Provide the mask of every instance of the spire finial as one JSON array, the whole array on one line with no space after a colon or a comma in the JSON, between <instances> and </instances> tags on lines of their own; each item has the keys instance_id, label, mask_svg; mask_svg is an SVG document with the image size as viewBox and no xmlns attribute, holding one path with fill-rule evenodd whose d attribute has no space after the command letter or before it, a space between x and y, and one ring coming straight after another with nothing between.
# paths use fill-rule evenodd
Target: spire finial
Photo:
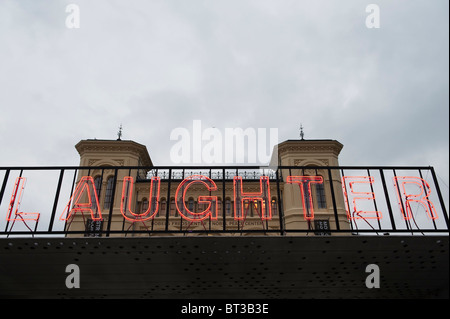
<instances>
[{"instance_id":1,"label":"spire finial","mask_svg":"<svg viewBox=\"0 0 450 319\"><path fill-rule=\"evenodd\" d=\"M120 141L122 136L122 124L120 124L119 130L117 134L118 135L118 139L116 140Z\"/></svg>"},{"instance_id":2,"label":"spire finial","mask_svg":"<svg viewBox=\"0 0 450 319\"><path fill-rule=\"evenodd\" d=\"M304 140L304 133L302 124L300 124L300 136L301 140Z\"/></svg>"}]
</instances>

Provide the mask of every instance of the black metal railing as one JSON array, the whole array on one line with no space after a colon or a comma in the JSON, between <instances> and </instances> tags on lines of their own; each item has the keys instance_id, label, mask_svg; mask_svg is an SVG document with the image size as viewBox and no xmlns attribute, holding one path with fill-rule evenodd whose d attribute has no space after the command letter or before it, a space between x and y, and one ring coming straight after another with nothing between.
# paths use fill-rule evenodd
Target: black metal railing
<instances>
[{"instance_id":1,"label":"black metal railing","mask_svg":"<svg viewBox=\"0 0 450 319\"><path fill-rule=\"evenodd\" d=\"M258 179L262 176L268 176L271 180L276 180L276 170L272 169L261 169L261 171L252 169L238 169L237 172L235 168L229 169L198 169L186 168L184 169L153 169L144 172L140 170L137 176L138 181L145 181L157 176L164 180L172 179L173 180L182 180L184 176L197 175L203 175L216 180L226 179L231 180L236 176L241 176L243 179L250 180Z\"/></svg>"},{"instance_id":2,"label":"black metal railing","mask_svg":"<svg viewBox=\"0 0 450 319\"><path fill-rule=\"evenodd\" d=\"M173 234L177 235L227 233L254 234L303 234L330 235L339 233L384 235L400 233L423 234L449 232L449 220L445 202L433 167L423 167L295 166L266 167L228 166L197 167L191 166L140 167L110 166L92 167L67 166L63 167L0 167L0 237L19 236L135 236ZM193 182L203 198L186 195L189 182ZM128 192L134 186L135 192ZM133 181L124 177L133 177Z\"/></svg>"}]
</instances>

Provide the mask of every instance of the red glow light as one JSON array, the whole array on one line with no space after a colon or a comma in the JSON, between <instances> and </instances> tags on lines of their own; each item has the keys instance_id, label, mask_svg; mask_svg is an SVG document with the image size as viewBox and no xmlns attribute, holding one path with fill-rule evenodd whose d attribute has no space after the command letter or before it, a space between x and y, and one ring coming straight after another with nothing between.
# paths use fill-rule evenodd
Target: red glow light
<instances>
[{"instance_id":1,"label":"red glow light","mask_svg":"<svg viewBox=\"0 0 450 319\"><path fill-rule=\"evenodd\" d=\"M322 184L323 180L322 176L288 176L286 182L291 184L295 183L299 185L300 190L302 198L302 204L304 216L305 220L314 220L314 212L312 195L311 190L311 183L317 183ZM308 192L308 196L306 198L305 189L305 184ZM309 210L306 205L307 201L309 204Z\"/></svg>"},{"instance_id":2,"label":"red glow light","mask_svg":"<svg viewBox=\"0 0 450 319\"><path fill-rule=\"evenodd\" d=\"M393 178L395 188L397 192L397 196L399 207L402 213L402 217L406 220L410 220L412 217L411 202L420 203L425 210L427 214L428 218L434 220L438 218L434 205L428 198L431 194L431 190L429 184L423 179L419 177L409 176L398 176ZM410 194L406 189L406 184L414 184L418 186L420 190L420 194ZM402 204L402 200L405 200L406 213ZM399 192L399 187L401 190L401 195ZM426 190L426 196L425 193L425 188Z\"/></svg>"},{"instance_id":3,"label":"red glow light","mask_svg":"<svg viewBox=\"0 0 450 319\"><path fill-rule=\"evenodd\" d=\"M197 221L204 220L210 216L213 220L218 218L217 212L218 212L217 204L218 206L217 196L198 196L198 203L208 204L208 207L204 210L200 212L194 212L190 210L186 206L185 198L187 190L194 184L201 184L205 186L208 191L213 191L217 190L217 186L213 180L205 176L201 175L193 175L184 179L179 185L176 191L175 197L176 199L176 207L180 215L184 218L190 221Z\"/></svg>"},{"instance_id":4,"label":"red glow light","mask_svg":"<svg viewBox=\"0 0 450 319\"><path fill-rule=\"evenodd\" d=\"M378 220L382 218L382 212L378 211L363 211L357 209L356 200L375 200L375 195L373 192L369 192L355 191L354 186L356 184L368 184L370 185L374 183L374 178L371 176L342 176L342 186L344 194L345 206L346 206L347 216L349 220L360 219L378 219ZM364 196L355 196L352 201L353 205L351 208L348 200L349 194L346 185L347 181L350 188L350 195L366 195Z\"/></svg>"},{"instance_id":5,"label":"red glow light","mask_svg":"<svg viewBox=\"0 0 450 319\"><path fill-rule=\"evenodd\" d=\"M213 180L203 175L192 175L182 180L175 191L175 207L182 218L192 222L202 221L208 218L217 220L219 207L217 196L211 196L218 188ZM341 183L343 193L335 197L339 199L343 195L346 212L348 220L367 219L381 220L383 216L382 212L377 210L376 199L374 189L375 179L371 176L342 176ZM394 176L393 181L396 191L399 209L404 220L414 219L413 211L425 211L428 218L434 220L438 219L438 213L433 203L430 199L432 191L427 181L420 177L412 176ZM244 192L243 177L239 176L233 176L234 204L234 220L245 221L249 210L252 214L256 211L262 220L272 220L272 210L269 177L264 175L259 178L259 191L256 179L246 183L252 187L256 187L257 192ZM99 221L103 220L97 191L93 176L83 176L78 182L75 189L63 211L59 219L65 221L71 219L78 212L89 214L93 221ZM161 208L159 204L161 181L160 177L154 177L150 180L149 203L144 212L132 211L133 196L137 197L133 177L127 176L123 179L120 211L122 216L130 222L143 222L153 219ZM298 184L302 201L303 215L305 220L310 221L315 218L311 184L324 184L323 176L287 176L285 184ZM23 177L18 177L15 182L7 212L6 221L38 221L42 214L19 212L27 179ZM197 191L201 190L206 195L198 196L196 203L204 207L196 209L187 204L187 193L189 189ZM278 194L277 201L281 201L292 193L285 192L284 194ZM110 208L115 214L119 208L114 206ZM169 205L170 193L168 189L167 205ZM383 179L384 193L388 190ZM225 207L223 214L228 211L228 201ZM379 202L384 206L382 195ZM166 206L169 211L173 206ZM384 200L390 200L387 195ZM226 187L223 191L224 198L225 194ZM382 194L379 190L378 197ZM373 202L374 208L370 207ZM289 197L289 201L294 199ZM364 209L369 206L369 210Z\"/></svg>"},{"instance_id":6,"label":"red glow light","mask_svg":"<svg viewBox=\"0 0 450 319\"><path fill-rule=\"evenodd\" d=\"M60 217L60 220L68 220L71 216L77 212L81 212L82 214L86 212L91 214L91 219L97 221L102 220L102 216L96 189L93 177L89 176L83 176L79 182L72 196ZM80 201L85 193L87 197L87 202L80 202ZM72 209L70 209L71 204L74 199Z\"/></svg>"},{"instance_id":7,"label":"red glow light","mask_svg":"<svg viewBox=\"0 0 450 319\"><path fill-rule=\"evenodd\" d=\"M256 207L260 205L262 213L260 218L263 220L272 220L272 214L270 200L270 193L269 176L264 176L260 177L260 192L243 192L242 177L240 176L236 176L233 178L234 190L234 220L242 220L245 218L244 213L244 204L246 203L251 204L248 202L257 202Z\"/></svg>"},{"instance_id":8,"label":"red glow light","mask_svg":"<svg viewBox=\"0 0 450 319\"><path fill-rule=\"evenodd\" d=\"M134 181L132 176L125 177L123 182L121 202L120 210L123 217L130 221L134 222L139 221L146 221L153 218L157 214L159 207L160 185L160 177L153 177L151 178L149 198L149 203L148 207L146 211L142 213L134 213L131 208L132 200L133 196L132 195ZM134 218L127 216L128 213L132 215Z\"/></svg>"},{"instance_id":9,"label":"red glow light","mask_svg":"<svg viewBox=\"0 0 450 319\"><path fill-rule=\"evenodd\" d=\"M39 221L40 213L29 213L19 212L19 209L24 191L26 183L26 178L22 177L18 177L16 180L10 201L6 221L23 221L27 220L32 221ZM14 215L14 217L11 216Z\"/></svg>"}]
</instances>

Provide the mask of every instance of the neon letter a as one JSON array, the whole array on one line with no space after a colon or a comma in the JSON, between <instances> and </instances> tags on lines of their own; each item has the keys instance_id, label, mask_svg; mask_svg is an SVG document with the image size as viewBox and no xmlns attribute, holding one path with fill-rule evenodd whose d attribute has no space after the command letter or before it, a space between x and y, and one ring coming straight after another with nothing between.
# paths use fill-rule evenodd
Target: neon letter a
<instances>
[{"instance_id":1,"label":"neon letter a","mask_svg":"<svg viewBox=\"0 0 450 319\"><path fill-rule=\"evenodd\" d=\"M102 217L96 188L94 182L93 178L90 176L83 176L77 186L73 195L66 206L59 220L68 220L71 216L77 212L81 212L82 213L86 212L91 214L92 220L102 220ZM72 201L74 201L71 210L70 208Z\"/></svg>"}]
</instances>

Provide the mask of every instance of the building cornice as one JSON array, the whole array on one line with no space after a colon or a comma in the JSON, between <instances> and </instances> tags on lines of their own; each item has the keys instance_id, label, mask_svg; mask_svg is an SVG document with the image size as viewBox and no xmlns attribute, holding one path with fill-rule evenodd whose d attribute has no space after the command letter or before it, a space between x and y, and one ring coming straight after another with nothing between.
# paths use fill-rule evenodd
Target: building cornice
<instances>
[{"instance_id":1,"label":"building cornice","mask_svg":"<svg viewBox=\"0 0 450 319\"><path fill-rule=\"evenodd\" d=\"M336 156L338 156L344 145L335 140L288 140L278 144L278 156L281 156L286 153L298 153L307 152L326 153L330 153Z\"/></svg>"},{"instance_id":2,"label":"building cornice","mask_svg":"<svg viewBox=\"0 0 450 319\"><path fill-rule=\"evenodd\" d=\"M90 152L98 152L121 153L134 154L138 156L141 160L141 166L153 166L151 159L147 150L146 146L129 140L95 140L83 140L76 144L75 147L79 154L82 156Z\"/></svg>"}]
</instances>

